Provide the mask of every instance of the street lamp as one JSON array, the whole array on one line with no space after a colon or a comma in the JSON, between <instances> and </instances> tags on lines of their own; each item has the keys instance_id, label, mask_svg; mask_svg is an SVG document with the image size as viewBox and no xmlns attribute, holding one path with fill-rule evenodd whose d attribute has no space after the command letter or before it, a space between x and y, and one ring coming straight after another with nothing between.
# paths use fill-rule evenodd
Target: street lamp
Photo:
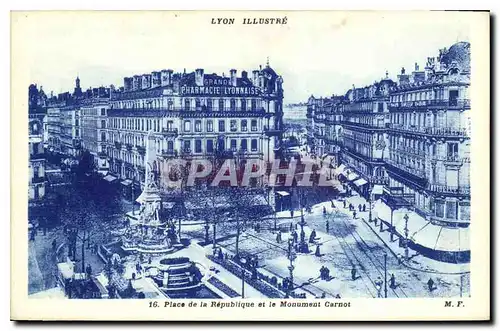
<instances>
[{"instance_id":1,"label":"street lamp","mask_svg":"<svg viewBox=\"0 0 500 331\"><path fill-rule=\"evenodd\" d=\"M288 255L289 263L290 263L288 267L290 274L290 283L287 289L288 298L293 290L294 283L293 278L293 271L295 267L294 268L293 262L296 258L296 254L293 248L293 239L289 237L288 244Z\"/></svg>"},{"instance_id":2,"label":"street lamp","mask_svg":"<svg viewBox=\"0 0 500 331\"><path fill-rule=\"evenodd\" d=\"M369 204L369 222L372 222L372 186L373 185L369 184L370 185L369 190L369 202L368 200Z\"/></svg>"},{"instance_id":3,"label":"street lamp","mask_svg":"<svg viewBox=\"0 0 500 331\"><path fill-rule=\"evenodd\" d=\"M409 257L408 244L408 218L409 220L408 214L405 214L404 218L405 222L405 230L404 228L405 234L405 246L404 244L405 252L405 260L407 261Z\"/></svg>"},{"instance_id":4,"label":"street lamp","mask_svg":"<svg viewBox=\"0 0 500 331\"><path fill-rule=\"evenodd\" d=\"M387 298L387 252L384 252L384 286L385 298Z\"/></svg>"},{"instance_id":5,"label":"street lamp","mask_svg":"<svg viewBox=\"0 0 500 331\"><path fill-rule=\"evenodd\" d=\"M244 294L245 278L245 270L244 266L246 263L247 262L245 258L243 257L241 257L240 260L240 266L242 270L242 298L244 298Z\"/></svg>"}]
</instances>

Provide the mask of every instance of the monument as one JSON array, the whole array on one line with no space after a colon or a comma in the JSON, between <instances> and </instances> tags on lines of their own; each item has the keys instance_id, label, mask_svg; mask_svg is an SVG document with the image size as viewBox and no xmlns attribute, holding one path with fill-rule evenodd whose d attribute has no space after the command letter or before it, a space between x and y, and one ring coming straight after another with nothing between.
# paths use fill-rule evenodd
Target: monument
<instances>
[{"instance_id":1,"label":"monument","mask_svg":"<svg viewBox=\"0 0 500 331\"><path fill-rule=\"evenodd\" d=\"M136 201L140 204L139 210L130 212L126 214L129 223L122 240L122 247L125 251L144 253L165 253L173 251L173 245L178 242L174 224L166 219L162 218L161 207L162 209L162 200L157 182L155 141L152 132L149 132L147 137L145 159L145 179L143 191Z\"/></svg>"}]
</instances>

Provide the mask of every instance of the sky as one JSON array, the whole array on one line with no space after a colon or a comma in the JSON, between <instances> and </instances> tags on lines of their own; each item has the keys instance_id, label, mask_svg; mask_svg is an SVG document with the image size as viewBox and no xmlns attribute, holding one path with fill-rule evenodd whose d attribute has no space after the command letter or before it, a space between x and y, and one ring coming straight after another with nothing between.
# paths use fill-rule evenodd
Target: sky
<instances>
[{"instance_id":1,"label":"sky","mask_svg":"<svg viewBox=\"0 0 500 331\"><path fill-rule=\"evenodd\" d=\"M437 56L439 48L448 47L456 42L470 40L474 13L426 12L413 13L393 12L222 12L62 12L40 12L14 15L12 44L20 59L29 66L29 81L42 87L46 93L72 91L76 76L80 76L82 88L114 85L123 86L123 77L169 68L181 72L185 69L189 72L197 68L204 68L206 73L229 74L230 69L251 71L265 65L268 57L271 67L284 78L285 103L305 102L310 95L318 97L344 93L354 85L360 87L381 79L387 70L390 78L395 79L402 67L412 71L417 61L422 69L428 56ZM281 17L287 16L287 25L242 25L243 17ZM211 25L211 18L235 17L234 25ZM13 65L17 57L13 56Z\"/></svg>"}]
</instances>

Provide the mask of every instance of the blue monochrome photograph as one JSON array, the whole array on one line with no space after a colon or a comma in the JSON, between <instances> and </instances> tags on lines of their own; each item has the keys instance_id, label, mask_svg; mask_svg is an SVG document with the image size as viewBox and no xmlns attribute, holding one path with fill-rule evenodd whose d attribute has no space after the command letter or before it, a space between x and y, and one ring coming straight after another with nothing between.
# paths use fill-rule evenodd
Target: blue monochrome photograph
<instances>
[{"instance_id":1,"label":"blue monochrome photograph","mask_svg":"<svg viewBox=\"0 0 500 331\"><path fill-rule=\"evenodd\" d=\"M35 35L48 39L55 49L37 48L29 82L24 86L29 142L28 220L14 220L26 228L28 299L147 299L152 306L169 299L280 299L281 305L328 300L329 304L355 298L377 299L438 298L460 300L475 295L471 291L471 261L482 253L471 249L472 227L490 220L471 219L471 158L472 116L471 78L475 72L471 60L478 51L470 37L466 20L449 26L438 21L364 26L348 19L323 30L313 28L292 37L284 32L306 24L298 16L252 11L243 16L212 12L198 17L192 30L181 32L183 14L162 17L170 28L152 29L136 24L108 27L97 13L86 33L64 33L66 26L51 21Z\"/></svg>"}]
</instances>

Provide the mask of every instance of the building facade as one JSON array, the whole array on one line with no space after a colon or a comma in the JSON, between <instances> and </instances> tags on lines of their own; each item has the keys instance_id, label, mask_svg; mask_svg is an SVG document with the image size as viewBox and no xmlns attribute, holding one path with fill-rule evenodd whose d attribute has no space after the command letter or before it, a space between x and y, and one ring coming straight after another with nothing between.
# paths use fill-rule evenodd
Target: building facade
<instances>
[{"instance_id":1,"label":"building facade","mask_svg":"<svg viewBox=\"0 0 500 331\"><path fill-rule=\"evenodd\" d=\"M175 73L171 70L165 70L124 78L124 88L111 94L110 107L107 114L108 124L108 141L106 153L110 161L110 171L119 178L143 182L145 173L144 162L146 135L151 132L154 136L155 146L158 159L157 167L160 172L169 159L176 157L189 159L213 157L256 159L267 161L273 160L279 151L283 125L283 93L282 78L268 65L260 70L254 70L251 76L244 70L239 77L236 70L231 70L228 77L215 74L205 74L202 68L190 73Z\"/></svg>"},{"instance_id":2,"label":"building facade","mask_svg":"<svg viewBox=\"0 0 500 331\"><path fill-rule=\"evenodd\" d=\"M403 67L395 82L389 79L387 73L385 78L367 87L350 89L344 96L324 99L311 97L308 101L308 129L310 133L312 150L318 157L326 153L335 156L340 177L367 199L381 198L391 208L391 232L393 212L402 208L408 208L433 225L426 228L430 231L435 226L455 240L445 239L455 247L442 246L443 252L436 253L439 249L439 233L431 249L431 239L425 248L415 240L414 244L432 257L449 261L467 261L470 257L466 231L470 223L470 101L469 97L470 77L470 43L460 42L440 50L438 58L428 57L424 71L416 64L412 73L407 73ZM408 224L401 232L408 233Z\"/></svg>"}]
</instances>

